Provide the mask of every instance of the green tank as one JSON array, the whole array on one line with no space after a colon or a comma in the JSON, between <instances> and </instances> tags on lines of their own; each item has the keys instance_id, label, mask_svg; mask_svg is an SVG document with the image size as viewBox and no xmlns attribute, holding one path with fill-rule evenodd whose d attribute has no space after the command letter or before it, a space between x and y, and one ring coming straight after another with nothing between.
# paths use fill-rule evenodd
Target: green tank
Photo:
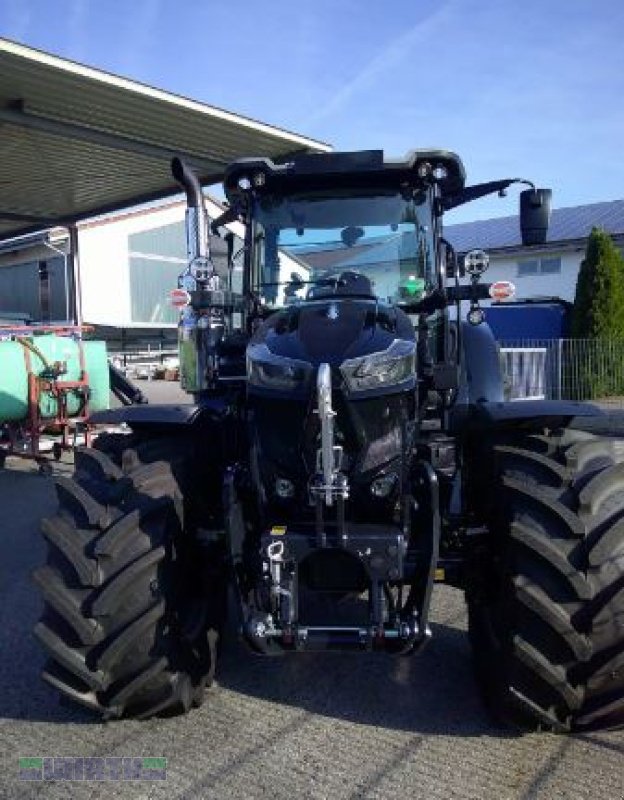
<instances>
[{"instance_id":1,"label":"green tank","mask_svg":"<svg viewBox=\"0 0 624 800\"><path fill-rule=\"evenodd\" d=\"M46 334L20 338L24 341L9 340L0 342L0 423L25 419L28 413L28 372L26 364L26 351L30 358L30 370L39 377L46 377L46 363L51 366L56 362L65 362L68 371L59 377L59 382L80 380L81 375L80 354L80 343L70 337ZM89 410L92 412L109 408L110 396L110 382L106 346L102 341L83 341L84 361L90 388ZM49 418L56 416L57 406L55 399L44 391L40 399L40 412L42 417ZM80 397L70 391L68 395L68 412L71 417L77 415L81 407ZM33 345L41 356L27 345Z\"/></svg>"}]
</instances>

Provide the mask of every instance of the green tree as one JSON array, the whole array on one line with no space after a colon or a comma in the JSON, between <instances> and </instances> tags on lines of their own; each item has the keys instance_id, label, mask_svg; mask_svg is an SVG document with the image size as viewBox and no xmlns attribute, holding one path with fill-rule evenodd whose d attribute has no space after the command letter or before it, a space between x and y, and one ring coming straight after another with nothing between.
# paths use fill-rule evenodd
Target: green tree
<instances>
[{"instance_id":1,"label":"green tree","mask_svg":"<svg viewBox=\"0 0 624 800\"><path fill-rule=\"evenodd\" d=\"M624 339L624 260L610 237L604 230L593 228L589 237L584 259L581 264L577 281L574 305L572 313L571 330L572 338L597 339Z\"/></svg>"},{"instance_id":2,"label":"green tree","mask_svg":"<svg viewBox=\"0 0 624 800\"><path fill-rule=\"evenodd\" d=\"M565 349L564 362L564 375L570 383L572 399L603 399L624 394L624 259L608 234L603 229L593 228L588 241L585 256L579 271L571 322L572 338L586 341L577 342L571 341Z\"/></svg>"}]
</instances>

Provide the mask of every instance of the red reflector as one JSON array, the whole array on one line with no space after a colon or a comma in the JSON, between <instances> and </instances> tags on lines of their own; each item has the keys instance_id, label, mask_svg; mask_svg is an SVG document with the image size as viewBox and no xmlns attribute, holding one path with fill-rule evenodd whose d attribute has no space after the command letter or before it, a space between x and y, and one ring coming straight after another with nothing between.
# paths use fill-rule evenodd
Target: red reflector
<instances>
[{"instance_id":1,"label":"red reflector","mask_svg":"<svg viewBox=\"0 0 624 800\"><path fill-rule=\"evenodd\" d=\"M514 284L508 281L498 281L490 284L489 293L490 297L494 300L504 300L512 298L515 294L516 290Z\"/></svg>"},{"instance_id":2,"label":"red reflector","mask_svg":"<svg viewBox=\"0 0 624 800\"><path fill-rule=\"evenodd\" d=\"M189 304L191 299L189 293L184 289L177 288L179 289L174 289L169 292L169 300L170 304L174 307L180 308Z\"/></svg>"}]
</instances>

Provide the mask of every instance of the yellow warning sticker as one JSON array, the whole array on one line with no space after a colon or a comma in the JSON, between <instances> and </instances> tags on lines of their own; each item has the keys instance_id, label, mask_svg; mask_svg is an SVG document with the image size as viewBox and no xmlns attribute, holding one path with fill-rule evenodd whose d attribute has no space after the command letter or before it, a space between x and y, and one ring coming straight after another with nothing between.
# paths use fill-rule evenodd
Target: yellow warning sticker
<instances>
[{"instance_id":1,"label":"yellow warning sticker","mask_svg":"<svg viewBox=\"0 0 624 800\"><path fill-rule=\"evenodd\" d=\"M434 580L437 581L444 581L445 579L445 569L443 568L436 568L435 571L434 576Z\"/></svg>"},{"instance_id":2,"label":"yellow warning sticker","mask_svg":"<svg viewBox=\"0 0 624 800\"><path fill-rule=\"evenodd\" d=\"M270 531L271 535L281 536L286 534L287 528L286 526L273 526Z\"/></svg>"}]
</instances>

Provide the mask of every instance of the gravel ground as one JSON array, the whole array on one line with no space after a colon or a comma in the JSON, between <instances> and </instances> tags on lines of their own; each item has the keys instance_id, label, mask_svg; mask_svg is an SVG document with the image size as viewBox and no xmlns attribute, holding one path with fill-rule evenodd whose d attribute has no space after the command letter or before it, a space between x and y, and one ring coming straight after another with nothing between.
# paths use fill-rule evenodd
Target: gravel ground
<instances>
[{"instance_id":1,"label":"gravel ground","mask_svg":"<svg viewBox=\"0 0 624 800\"><path fill-rule=\"evenodd\" d=\"M0 499L4 520L0 530L0 758L0 797L276 798L465 798L484 799L573 798L624 798L624 732L562 737L543 733L519 737L493 726L482 710L472 677L462 594L442 586L435 591L433 641L418 658L404 659L370 655L312 654L265 660L247 653L232 637L226 646L216 688L211 691L204 706L181 718L100 723L85 711L60 704L55 693L38 679L44 658L30 632L39 614L39 602L28 575L42 561L44 549L38 530L39 518L54 511L54 494L51 479L39 476L28 463L10 459L0 477ZM166 782L19 782L17 758L29 756L167 757ZM158 395L169 394L174 402L173 389L156 383ZM55 465L56 472L67 473L72 468L68 462Z\"/></svg>"}]
</instances>

